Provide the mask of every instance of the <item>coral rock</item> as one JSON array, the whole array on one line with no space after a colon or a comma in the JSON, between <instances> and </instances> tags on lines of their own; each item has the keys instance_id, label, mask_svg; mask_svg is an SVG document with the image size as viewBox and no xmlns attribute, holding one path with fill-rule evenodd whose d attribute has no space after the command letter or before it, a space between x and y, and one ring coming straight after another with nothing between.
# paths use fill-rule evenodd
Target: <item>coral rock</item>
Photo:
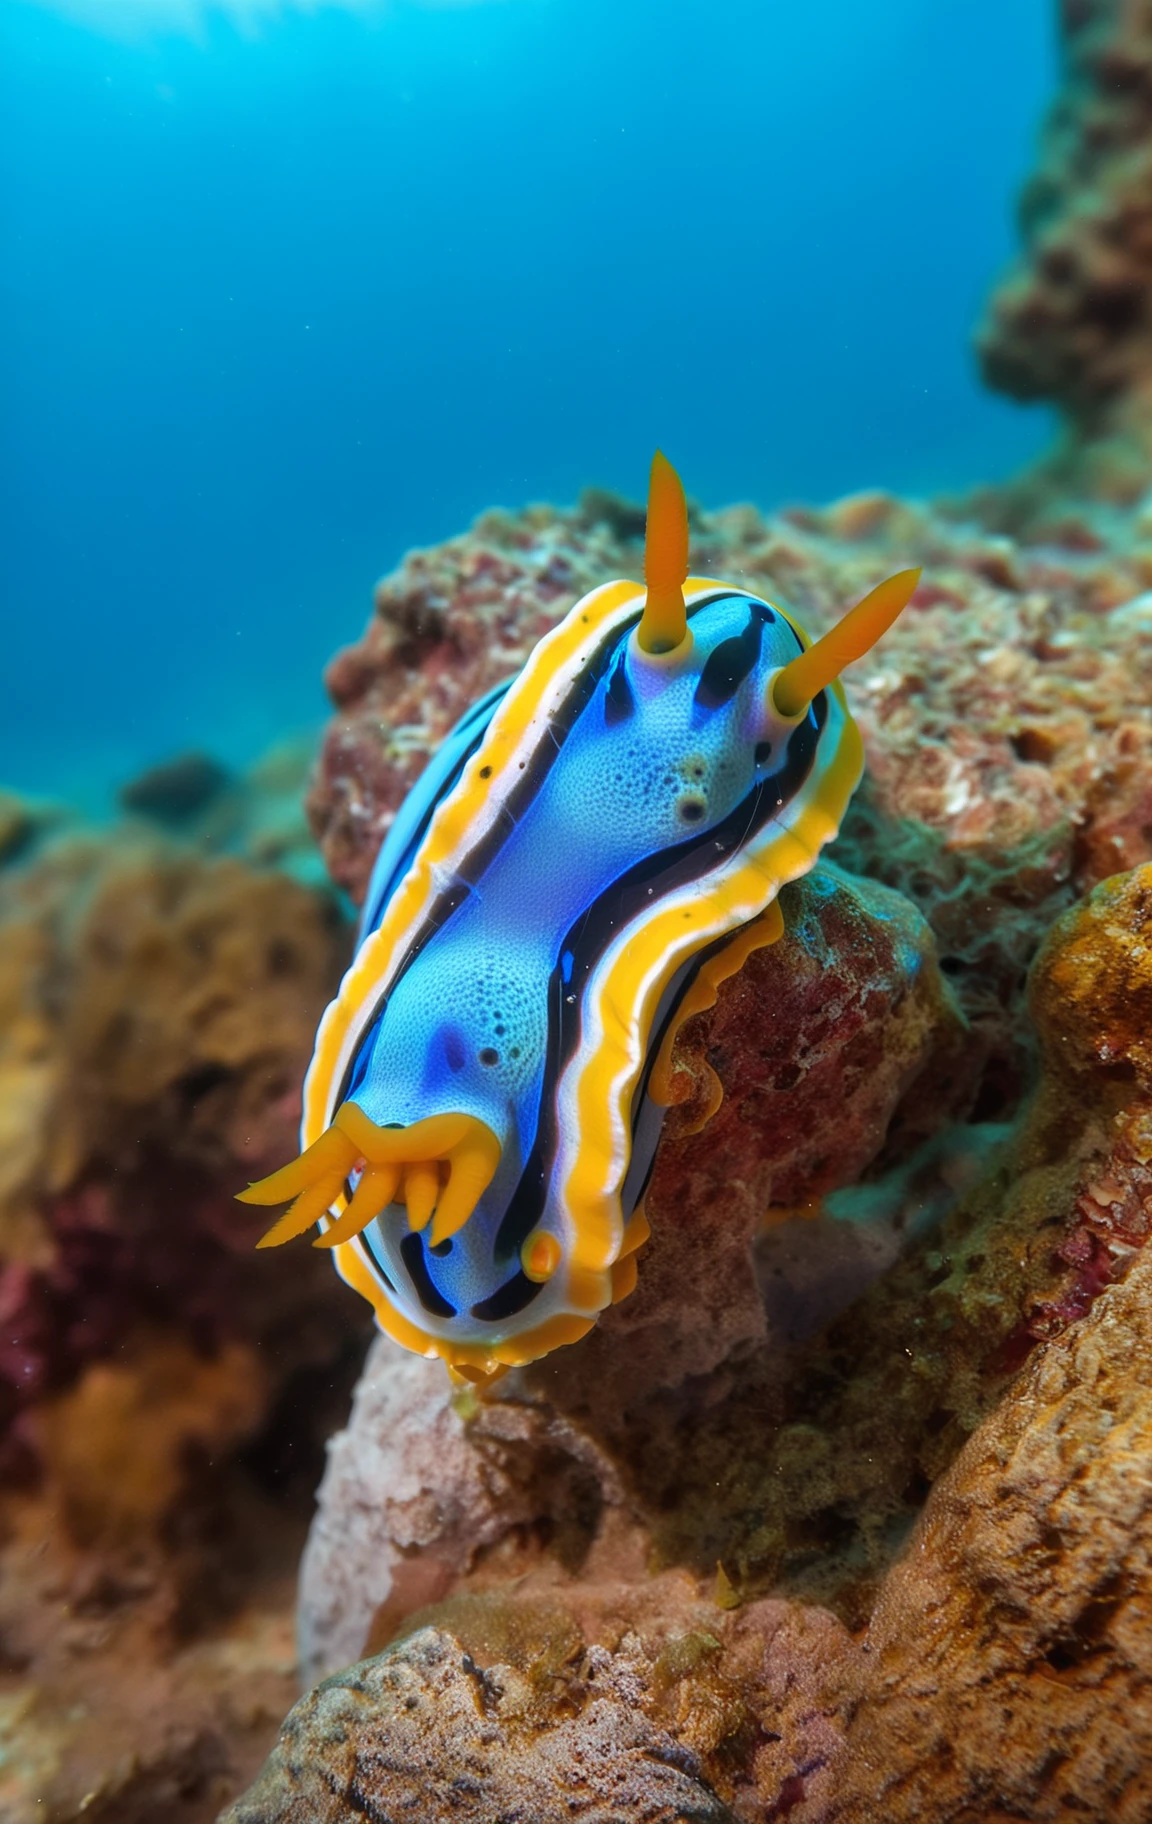
<instances>
[{"instance_id":1,"label":"coral rock","mask_svg":"<svg viewBox=\"0 0 1152 1824\"><path fill-rule=\"evenodd\" d=\"M92 1363L78 1385L38 1414L38 1425L72 1533L79 1541L131 1546L149 1536L174 1506L184 1487L189 1458L218 1456L253 1433L269 1398L264 1371L255 1351L234 1342L213 1360L199 1359L185 1343L156 1345L135 1362Z\"/></svg>"},{"instance_id":2,"label":"coral rock","mask_svg":"<svg viewBox=\"0 0 1152 1824\"><path fill-rule=\"evenodd\" d=\"M226 860L210 863L176 857L136 869L123 866L100 883L77 936L73 987L62 1037L68 1061L66 1108L78 1157L118 1161L128 1150L159 1141L175 1156L217 1167L226 1159L262 1158L279 1143L282 1107L296 1089L287 1064L306 1053L315 1015L332 981L341 936L333 909L290 881Z\"/></svg>"},{"instance_id":3,"label":"coral rock","mask_svg":"<svg viewBox=\"0 0 1152 1824\"><path fill-rule=\"evenodd\" d=\"M338 1308L322 1262L265 1270L249 1254L260 1224L232 1202L236 1186L291 1150L299 1114L299 1081L318 1015L338 976L347 938L332 903L288 879L241 864L131 841L70 838L6 879L0 907L0 1133L8 1137L0 1168L0 1303L8 1318L0 1364L0 1432L29 1400L68 1385L87 1363L123 1350L136 1329L170 1327L203 1348L273 1336L292 1310Z\"/></svg>"},{"instance_id":4,"label":"coral rock","mask_svg":"<svg viewBox=\"0 0 1152 1824\"><path fill-rule=\"evenodd\" d=\"M724 1255L724 1221L756 1195L756 1159L739 1153L741 1106L774 1035L750 1046L770 985L746 970L682 1034L679 1061L692 1091L671 1120L691 1123L701 1058L722 1071L742 1031L751 1048L725 1086L731 1132L671 1133L652 1191L653 1238L637 1291L581 1343L503 1381L482 1399L452 1397L435 1364L407 1361L381 1341L323 1490L302 1593L302 1633L312 1667L390 1639L417 1609L485 1667L513 1658L508 1627L477 1623L469 1602L551 1605L575 1632L564 1665L627 1661L647 1724L670 1734L736 1818L793 1817L797 1824L871 1824L872 1818L964 1824L977 1817L1143 1819L1152 1803L1152 1584L1152 1255L1152 1073L1148 1058L1150 869L1105 882L1055 924L1037 959L1031 984L1045 1073L1017 1128L935 1136L873 1182L825 1197L861 1222L902 1197L925 1227L823 1333L774 1337L737 1294L741 1242ZM819 943L803 920L815 917L852 981L853 924L879 903L829 869L789 893L788 929L803 952ZM787 958L787 936L755 961L794 975L799 1006L806 992L803 958ZM812 1055L816 1126L825 1064L852 1056L851 1040ZM772 1247L802 1215L760 1237L761 1286L772 1288ZM894 921L880 983L917 928ZM552 1683L536 1709L552 1727L563 1710ZM820 1172L817 1152L798 1154L798 1183ZM843 1159L856 1142L848 1083ZM752 1131L772 1133L772 1108L762 1106ZM642 1302L648 1266L656 1304ZM947 1056L948 1023L933 1028Z\"/></svg>"},{"instance_id":5,"label":"coral rock","mask_svg":"<svg viewBox=\"0 0 1152 1824\"><path fill-rule=\"evenodd\" d=\"M618 1818L661 1816L662 1788L628 1787L634 1748L690 1781L674 1798L699 1807L669 1816L793 1817L797 1824L952 1824L1009 1816L1046 1824L1071 1815L1139 1824L1152 1806L1152 1474L1152 1257L1139 1257L1125 1282L1105 1289L1085 1317L1039 1349L932 1488L908 1546L878 1586L866 1624L854 1638L818 1604L770 1600L734 1608L731 1587L719 1578L709 1596L685 1575L645 1576L643 1552L615 1553L625 1581L600 1586L601 1545L566 1575L537 1561L491 1559L487 1593L457 1596L424 1612L429 1627L317 1690L291 1715L279 1746L255 1787L226 1814L227 1824L352 1817L357 1798L395 1816L405 1799L483 1824L499 1813L503 1759L514 1748L521 1800L533 1821L564 1817L552 1783L590 1724L598 1730L586 1751L595 1770L598 1740L616 1744ZM826 1470L811 1442L796 1472L811 1481ZM610 1704L623 1695L634 1731L619 1737ZM468 1446L485 1460L487 1417ZM602 1791L576 1787L593 1817ZM436 1489L424 1487L425 1516L436 1515ZM884 1450L884 1414L878 1414L873 1449Z\"/></svg>"},{"instance_id":6,"label":"coral rock","mask_svg":"<svg viewBox=\"0 0 1152 1824\"><path fill-rule=\"evenodd\" d=\"M161 823L179 827L205 810L228 786L229 776L226 770L210 756L197 752L191 752L150 768L120 789L119 796L121 806L127 811L141 813Z\"/></svg>"},{"instance_id":7,"label":"coral rock","mask_svg":"<svg viewBox=\"0 0 1152 1824\"><path fill-rule=\"evenodd\" d=\"M1064 1072L1102 1074L1105 1079L1136 1080L1147 1094L1152 1094L1152 865L1106 880L1056 924L1038 959L1033 973L1032 1005L1051 1068Z\"/></svg>"},{"instance_id":8,"label":"coral rock","mask_svg":"<svg viewBox=\"0 0 1152 1824\"><path fill-rule=\"evenodd\" d=\"M329 891L122 825L98 833L32 816L0 873L0 1666L0 1813L15 1824L83 1817L114 1824L154 1817L204 1824L254 1771L294 1690L289 1607L324 1436L337 1421L365 1329L360 1307L318 1255L273 1262L251 1250L261 1219L234 1204L235 1188L291 1150L299 1112L299 1086L317 1018L338 977L349 937ZM241 806L249 841L262 819L255 802Z\"/></svg>"},{"instance_id":9,"label":"coral rock","mask_svg":"<svg viewBox=\"0 0 1152 1824\"><path fill-rule=\"evenodd\" d=\"M302 1567L300 1638L306 1677L314 1678L362 1656L371 1624L378 1615L391 1615L394 1629L413 1611L445 1594L481 1550L501 1539L509 1529L538 1518L535 1498L519 1491L514 1467L487 1450L484 1434L465 1426L441 1363L399 1353L384 1339L377 1339L361 1377L348 1427L332 1440L319 1506ZM542 1428L532 1413L518 1414L521 1452L528 1451Z\"/></svg>"},{"instance_id":10,"label":"coral rock","mask_svg":"<svg viewBox=\"0 0 1152 1824\"><path fill-rule=\"evenodd\" d=\"M853 1713L828 1824L867 1824L880 1815L896 1824L1005 1815L1045 1821L1076 1816L1137 1824L1152 1812L1152 1259L1143 1257L1126 1282L1101 1296L1088 1321L1043 1350L935 1488L917 1534L880 1593L851 1695Z\"/></svg>"},{"instance_id":11,"label":"coral rock","mask_svg":"<svg viewBox=\"0 0 1152 1824\"><path fill-rule=\"evenodd\" d=\"M1024 254L993 294L977 342L986 380L1017 398L1050 400L1061 406L1069 421L1068 440L1023 483L1010 484L1006 493L1054 529L1058 523L1044 494L1073 489L1125 502L1137 500L1152 479L1152 437L1149 433L1152 365L1152 16L1145 0L1077 0L1060 8L1063 43L1063 85L1046 123L1039 168L1024 191L1020 207Z\"/></svg>"},{"instance_id":12,"label":"coral rock","mask_svg":"<svg viewBox=\"0 0 1152 1824\"><path fill-rule=\"evenodd\" d=\"M276 1749L256 1785L225 1814L221 1824L349 1824L364 1817L419 1816L422 1824L490 1824L495 1818L522 1818L536 1824L567 1824L574 1814L591 1824L618 1824L624 1819L654 1824L735 1824L732 1814L701 1781L693 1754L647 1722L628 1689L615 1688L610 1676L593 1677L577 1696L570 1684L568 1704L580 1703L576 1715L560 1713L542 1725L533 1693L512 1667L479 1668L450 1635L427 1628L392 1651L323 1683L289 1714Z\"/></svg>"}]
</instances>

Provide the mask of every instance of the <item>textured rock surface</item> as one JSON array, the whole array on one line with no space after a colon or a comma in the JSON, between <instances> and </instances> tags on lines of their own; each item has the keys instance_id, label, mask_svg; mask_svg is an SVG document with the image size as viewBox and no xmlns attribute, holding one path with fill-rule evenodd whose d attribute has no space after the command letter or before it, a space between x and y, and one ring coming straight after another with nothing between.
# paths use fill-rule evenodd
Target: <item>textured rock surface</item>
<instances>
[{"instance_id":1,"label":"textured rock surface","mask_svg":"<svg viewBox=\"0 0 1152 1824\"><path fill-rule=\"evenodd\" d=\"M351 1426L336 1442L304 1578L308 1665L346 1663L426 1618L500 1684L505 1715L476 1797L457 1788L458 1817L484 1824L512 1750L544 1794L607 1741L673 1816L827 1819L1091 1816L1105 1785L1125 1822L1144 1808L1146 1661L1144 1240L1152 1216L1147 993L1149 866L1074 898L1111 864L1144 853L1144 605L1111 608L1101 553L1069 556L1078 647L1042 645L1003 684L959 623L973 721L1027 688L1031 731L971 760L977 837L970 845L915 737L922 692L944 743L948 622L938 601L918 610L926 656L873 746L877 778L841 850L918 899L825 868L788 894L787 929L680 1036L680 1088L652 1193L654 1227L637 1290L584 1343L499 1386L489 1400L454 1399L439 1368L376 1345ZM246 864L163 844L142 829L113 849L29 817L2 890L3 1276L7 1539L0 1553L2 1798L14 1818L206 1821L252 1772L292 1694L286 1610L313 1450L360 1306L306 1250L251 1262L231 1186L287 1147L298 1071L345 940L316 896ZM1016 1129L948 1126L950 1116L1012 1108L1028 1052L1022 982L1046 916L1067 906L1033 969L1032 1006L1045 1081ZM893 513L875 500L831 509L810 542ZM466 1738L428 1725L418 1751L448 1769ZM298 1804L283 1757L258 1790L264 1806ZM931 524L951 549L1032 558ZM713 1071L725 1096L709 1127L691 1134ZM880 568L877 543L857 539L844 560ZM1074 713L1066 744L1017 766ZM387 1739L367 1772L392 1779Z\"/></svg>"},{"instance_id":2,"label":"textured rock surface","mask_svg":"<svg viewBox=\"0 0 1152 1824\"><path fill-rule=\"evenodd\" d=\"M231 1824L358 1815L348 1795L390 1817L414 1784L432 1798L464 1767L444 1816L487 1824L503 1796L497 1774L514 1739L522 1793L533 1795L532 1819L564 1818L552 1782L571 1751L592 1722L614 1731L615 1711L597 1706L606 1691L627 1701L634 1733L615 1738L623 1772L631 1745L659 1735L658 1764L678 1767L730 1809L669 1816L793 1817L799 1824L871 1824L877 1818L959 1824L978 1818L1144 1820L1152 1803L1152 1259L1141 1255L1124 1282L1106 1289L1083 1320L1042 1346L932 1490L907 1550L879 1586L868 1623L855 1638L818 1605L766 1600L736 1610L723 1583L707 1595L685 1577L645 1578L637 1547L594 1548L579 1573L500 1565L501 1590L455 1598L425 1612L431 1628L319 1690L295 1711L261 1781L227 1816ZM650 1792L621 1801L620 1817L663 1816ZM601 1583L606 1556L625 1581Z\"/></svg>"},{"instance_id":3,"label":"textured rock surface","mask_svg":"<svg viewBox=\"0 0 1152 1824\"><path fill-rule=\"evenodd\" d=\"M1055 486L1072 487L1124 503L1137 500L1152 481L1152 9L1146 0L1065 0L1061 8L1063 71L1061 90L1046 123L1038 169L1020 199L1023 255L994 293L977 342L988 383L1022 399L1048 399L1061 407L1070 425L1066 442L1029 483L1008 490L1016 505L1036 508Z\"/></svg>"},{"instance_id":4,"label":"textured rock surface","mask_svg":"<svg viewBox=\"0 0 1152 1824\"><path fill-rule=\"evenodd\" d=\"M319 1012L336 982L347 939L331 902L279 875L148 843L105 843L79 837L63 841L0 887L0 1060L4 1121L14 1132L0 1179L0 1301L6 1320L0 1362L10 1421L27 1399L65 1385L85 1363L121 1349L132 1330L174 1328L208 1348L231 1338L271 1338L311 1309L338 1309L319 1261L262 1272L249 1251L260 1224L236 1213L233 1188L291 1149L298 1115L299 1078Z\"/></svg>"},{"instance_id":5,"label":"textured rock surface","mask_svg":"<svg viewBox=\"0 0 1152 1824\"><path fill-rule=\"evenodd\" d=\"M338 1421L363 1330L359 1308L317 1257L264 1265L251 1246L260 1224L237 1212L234 1188L291 1148L314 1023L338 976L348 937L329 894L217 851L240 846L234 832L173 846L138 824L96 834L30 808L0 878L0 1807L6 1824L75 1818L203 1824L254 1770L295 1688L290 1613L293 1580L325 1432ZM261 822L250 788L237 785L248 843ZM271 794L271 825L278 828L283 802Z\"/></svg>"},{"instance_id":6,"label":"textured rock surface","mask_svg":"<svg viewBox=\"0 0 1152 1824\"><path fill-rule=\"evenodd\" d=\"M686 1772L746 1823L787 1815L801 1824L872 1824L877 1817L945 1824L1004 1817L1047 1821L1075 1816L1137 1824L1152 1807L1152 1260L1142 1255L1125 1281L1104 1291L1084 1318L1042 1346L933 1489L906 1551L879 1586L868 1623L855 1638L816 1604L775 1601L734 1609L723 1581L708 1596L686 1578L644 1580L642 1551L617 1544L606 1553L633 1581L601 1586L603 1547L595 1546L578 1574L508 1561L488 1567L501 1593L457 1598L427 1612L441 1632L425 1632L317 1692L296 1710L263 1777L227 1817L232 1824L312 1817L350 1822L359 1803L390 1817L413 1782L434 1796L470 1759L443 1815L488 1824L503 1793L497 1782L514 1723L521 1793L533 1795L532 1819L563 1818L552 1781L581 1731L565 1722L574 1707L600 1720L592 1694L605 1686L627 1699L636 1733L612 1739L626 1769L629 1745L663 1734L657 1760ZM490 1740L474 1753L487 1693L494 1713ZM651 1817L636 1793L615 1816ZM459 1695L444 1703L445 1678Z\"/></svg>"},{"instance_id":7,"label":"textured rock surface","mask_svg":"<svg viewBox=\"0 0 1152 1824\"><path fill-rule=\"evenodd\" d=\"M1000 1815L1045 1821L1080 1816L1135 1824L1152 1814L1152 1259L1141 1257L1126 1282L1101 1296L1088 1320L1042 1350L936 1487L911 1547L879 1593L851 1694L852 1711L835 1799L829 1809L795 1814L839 1820L948 1820Z\"/></svg>"},{"instance_id":8,"label":"textured rock surface","mask_svg":"<svg viewBox=\"0 0 1152 1824\"><path fill-rule=\"evenodd\" d=\"M1033 1006L1051 1070L1071 1084L1113 1079L1120 1086L1135 1082L1145 1095L1152 1095L1152 864L1106 881L1060 920L1046 942L1033 974Z\"/></svg>"},{"instance_id":9,"label":"textured rock surface","mask_svg":"<svg viewBox=\"0 0 1152 1824\"><path fill-rule=\"evenodd\" d=\"M306 1680L360 1659L374 1624L386 1639L408 1614L443 1596L482 1553L516 1529L542 1520L549 1504L557 1513L574 1477L562 1475L563 1451L553 1445L559 1500L550 1503L539 1470L547 1449L547 1417L527 1408L476 1412L477 1424L468 1424L440 1364L398 1353L383 1339L376 1340L359 1383L350 1424L331 1441L321 1503L311 1531L301 1573L300 1649Z\"/></svg>"},{"instance_id":10,"label":"textured rock surface","mask_svg":"<svg viewBox=\"0 0 1152 1824\"><path fill-rule=\"evenodd\" d=\"M139 1535L131 1552L78 1544L65 1525L55 1488L48 1482L38 1494L15 1499L9 1486L4 1499L5 1537L0 1565L0 1624L5 1652L0 1684L0 1815L7 1824L159 1824L209 1824L229 1797L254 1776L298 1690L291 1624L292 1560L299 1533L266 1502L245 1530L226 1503L209 1513L196 1501L185 1518L183 1546L172 1540L164 1553L142 1550ZM216 1530L215 1541L187 1537L209 1520ZM252 1531L261 1537L262 1563L253 1563Z\"/></svg>"},{"instance_id":11,"label":"textured rock surface","mask_svg":"<svg viewBox=\"0 0 1152 1824\"><path fill-rule=\"evenodd\" d=\"M273 1756L256 1786L225 1815L231 1824L343 1824L361 1816L417 1816L426 1824L463 1818L530 1818L534 1824L566 1824L575 1814L593 1824L635 1819L651 1824L732 1824L732 1814L700 1781L694 1756L669 1735L650 1726L625 1682L611 1678L611 1660L580 1689L575 1679L568 1681L565 1706L544 1722L537 1694L511 1667L479 1668L451 1636L429 1629L413 1636L397 1653L355 1667L318 1687L289 1715Z\"/></svg>"}]
</instances>

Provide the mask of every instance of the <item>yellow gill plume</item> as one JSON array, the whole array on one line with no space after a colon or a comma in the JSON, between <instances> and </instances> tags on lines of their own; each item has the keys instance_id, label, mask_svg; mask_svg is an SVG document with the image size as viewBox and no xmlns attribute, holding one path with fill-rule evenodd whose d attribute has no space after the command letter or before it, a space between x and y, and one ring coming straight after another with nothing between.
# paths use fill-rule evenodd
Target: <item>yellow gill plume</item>
<instances>
[{"instance_id":1,"label":"yellow gill plume","mask_svg":"<svg viewBox=\"0 0 1152 1824\"><path fill-rule=\"evenodd\" d=\"M354 1102L343 1103L331 1125L298 1159L239 1194L239 1201L264 1206L295 1200L256 1246L278 1246L301 1234L320 1218L342 1192L349 1174L363 1161L361 1180L345 1211L313 1244L327 1250L353 1238L399 1196L407 1203L410 1229L423 1230L431 1219L430 1245L437 1246L464 1226L496 1172L501 1150L496 1134L478 1118L458 1112L428 1117L405 1128L379 1128Z\"/></svg>"}]
</instances>

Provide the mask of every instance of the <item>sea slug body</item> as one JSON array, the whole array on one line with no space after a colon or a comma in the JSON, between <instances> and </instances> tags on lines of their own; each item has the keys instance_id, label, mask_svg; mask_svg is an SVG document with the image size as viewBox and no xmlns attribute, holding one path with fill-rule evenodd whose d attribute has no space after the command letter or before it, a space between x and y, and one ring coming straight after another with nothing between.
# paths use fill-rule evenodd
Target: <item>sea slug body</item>
<instances>
[{"instance_id":1,"label":"sea slug body","mask_svg":"<svg viewBox=\"0 0 1152 1824\"><path fill-rule=\"evenodd\" d=\"M657 455L650 488L645 587L621 580L593 590L539 644L518 677L477 704L448 739L400 811L377 860L363 914L357 955L321 1024L304 1094L301 1158L242 1194L247 1202L294 1202L261 1245L288 1240L318 1222L343 1277L371 1301L382 1329L408 1348L444 1359L456 1376L479 1383L578 1338L635 1285L637 1252L648 1235L642 1204L668 1098L672 1038L685 1017L714 1000L718 984L782 931L777 890L806 871L835 832L862 770L862 746L836 676L878 637L912 595L918 571L887 579L814 647L782 607L725 584L687 577L687 513L676 472Z\"/></svg>"}]
</instances>

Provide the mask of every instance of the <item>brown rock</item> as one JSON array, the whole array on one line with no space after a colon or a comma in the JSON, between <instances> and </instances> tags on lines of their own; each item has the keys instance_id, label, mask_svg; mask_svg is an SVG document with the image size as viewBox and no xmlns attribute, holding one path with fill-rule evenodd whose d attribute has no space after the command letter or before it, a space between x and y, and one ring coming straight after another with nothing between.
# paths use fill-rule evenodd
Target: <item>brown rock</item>
<instances>
[{"instance_id":1,"label":"brown rock","mask_svg":"<svg viewBox=\"0 0 1152 1824\"><path fill-rule=\"evenodd\" d=\"M211 1361L199 1357L181 1340L138 1351L136 1360L92 1363L75 1388L45 1406L36 1414L36 1424L70 1530L80 1543L131 1548L152 1537L185 1489L189 1461L216 1459L253 1434L269 1401L266 1378L256 1351L234 1342Z\"/></svg>"},{"instance_id":2,"label":"brown rock","mask_svg":"<svg viewBox=\"0 0 1152 1824\"><path fill-rule=\"evenodd\" d=\"M558 1609L585 1647L630 1658L644 1715L696 1754L705 1780L741 1819L792 1815L803 1824L886 1818L969 1824L980 1817L1146 1816L1152 1733L1152 1262L1141 1247L1152 1224L1152 1137L1147 1040L1147 868L1104 884L1055 925L1032 977L1046 1076L1017 1132L934 1140L874 1182L826 1198L872 1228L892 1202L920 1215L941 1197L937 1226L880 1259L877 1279L824 1333L771 1337L728 1322L719 1284L738 1305L737 1249L725 1257L721 1233L755 1168L725 1161L663 1204L654 1191L653 1287L660 1287L661 1215L672 1233L682 1207L705 1239L663 1282L660 1344L677 1328L694 1369L682 1382L652 1373L660 1352L645 1330L642 1269L633 1330L626 1301L583 1343L461 1404L433 1391L431 1364L405 1364L382 1343L348 1435L337 1444L305 1577L302 1614L314 1663L352 1642L382 1644L420 1604L485 1664L517 1658L504 1634L468 1614L475 1599ZM716 1008L710 1034L738 1032L757 997L747 970ZM760 1279L780 1313L791 1307L767 1265L787 1222L760 1238ZM853 948L849 899L834 947L844 969ZM672 1138L680 1172L709 1132ZM795 894L789 923L799 943L812 904ZM583 1515L560 1546L560 1516Z\"/></svg>"},{"instance_id":3,"label":"brown rock","mask_svg":"<svg viewBox=\"0 0 1152 1824\"><path fill-rule=\"evenodd\" d=\"M262 1161L291 1142L298 1060L308 1055L315 1022L333 985L344 946L335 908L290 880L230 860L210 861L174 853L114 867L99 880L72 943L71 987L60 1036L67 1062L66 1124L56 1143L75 1155L70 1171L57 1163L57 1175L72 1178L80 1162L121 1163L148 1144L161 1144L172 1156L212 1167Z\"/></svg>"},{"instance_id":4,"label":"brown rock","mask_svg":"<svg viewBox=\"0 0 1152 1824\"><path fill-rule=\"evenodd\" d=\"M299 1084L317 1018L338 977L347 939L330 901L284 877L139 841L70 838L5 880L0 905L0 1132L8 1135L0 1175L0 1436L30 1400L66 1389L87 1363L125 1353L137 1334L166 1332L202 1356L229 1344L264 1346L294 1329L306 1357L340 1348L330 1328L344 1302L320 1260L265 1264L250 1254L261 1218L245 1216L233 1200L236 1187L291 1151L298 1117Z\"/></svg>"},{"instance_id":5,"label":"brown rock","mask_svg":"<svg viewBox=\"0 0 1152 1824\"><path fill-rule=\"evenodd\" d=\"M868 1625L855 1640L820 1606L773 1600L737 1608L723 1579L709 1598L684 1576L644 1577L640 1558L619 1559L626 1580L602 1586L599 1546L577 1573L493 1561L488 1574L504 1587L428 1610L429 1629L320 1689L297 1710L258 1786L227 1815L228 1824L311 1817L342 1819L351 1787L385 1810L422 1787L430 1805L460 1774L462 1749L488 1721L493 1735L468 1765L476 1785L453 1792L461 1818L498 1816L497 1757L514 1748L528 1816L548 1824L554 1774L578 1732L567 1718L600 1719L594 1700L604 1690L625 1696L640 1740L661 1739L661 1764L679 1765L747 1822L786 1815L803 1824L961 1824L1008 1816L1042 1824L1071 1816L1138 1824L1152 1800L1152 1258L1140 1256L1126 1281L1102 1292L1085 1318L1039 1349L931 1492L907 1549L879 1586ZM616 1789L620 1818L645 1817L649 1793ZM819 1477L823 1466L810 1452L804 1474ZM317 1776L331 1797L313 1796Z\"/></svg>"},{"instance_id":6,"label":"brown rock","mask_svg":"<svg viewBox=\"0 0 1152 1824\"><path fill-rule=\"evenodd\" d=\"M235 1588L236 1567L217 1512L218 1555L198 1564L200 1603L190 1602L174 1630L171 1574L155 1556L119 1555L76 1545L63 1526L53 1491L16 1501L9 1485L4 1500L5 1537L0 1550L0 1635L4 1644L0 1713L4 1750L0 1773L0 1816L9 1824L210 1824L228 1798L254 1777L297 1690L290 1619L292 1533L271 1509L261 1515L262 1570L241 1596ZM234 1584L221 1604L221 1582Z\"/></svg>"},{"instance_id":7,"label":"brown rock","mask_svg":"<svg viewBox=\"0 0 1152 1824\"><path fill-rule=\"evenodd\" d=\"M1100 1296L1089 1319L1043 1349L937 1485L909 1550L880 1593L850 1696L852 1713L834 1801L820 1819L944 1824L1001 1815L1041 1821L1079 1817L1137 1824L1152 1814L1152 1259L1142 1256L1125 1282Z\"/></svg>"}]
</instances>

